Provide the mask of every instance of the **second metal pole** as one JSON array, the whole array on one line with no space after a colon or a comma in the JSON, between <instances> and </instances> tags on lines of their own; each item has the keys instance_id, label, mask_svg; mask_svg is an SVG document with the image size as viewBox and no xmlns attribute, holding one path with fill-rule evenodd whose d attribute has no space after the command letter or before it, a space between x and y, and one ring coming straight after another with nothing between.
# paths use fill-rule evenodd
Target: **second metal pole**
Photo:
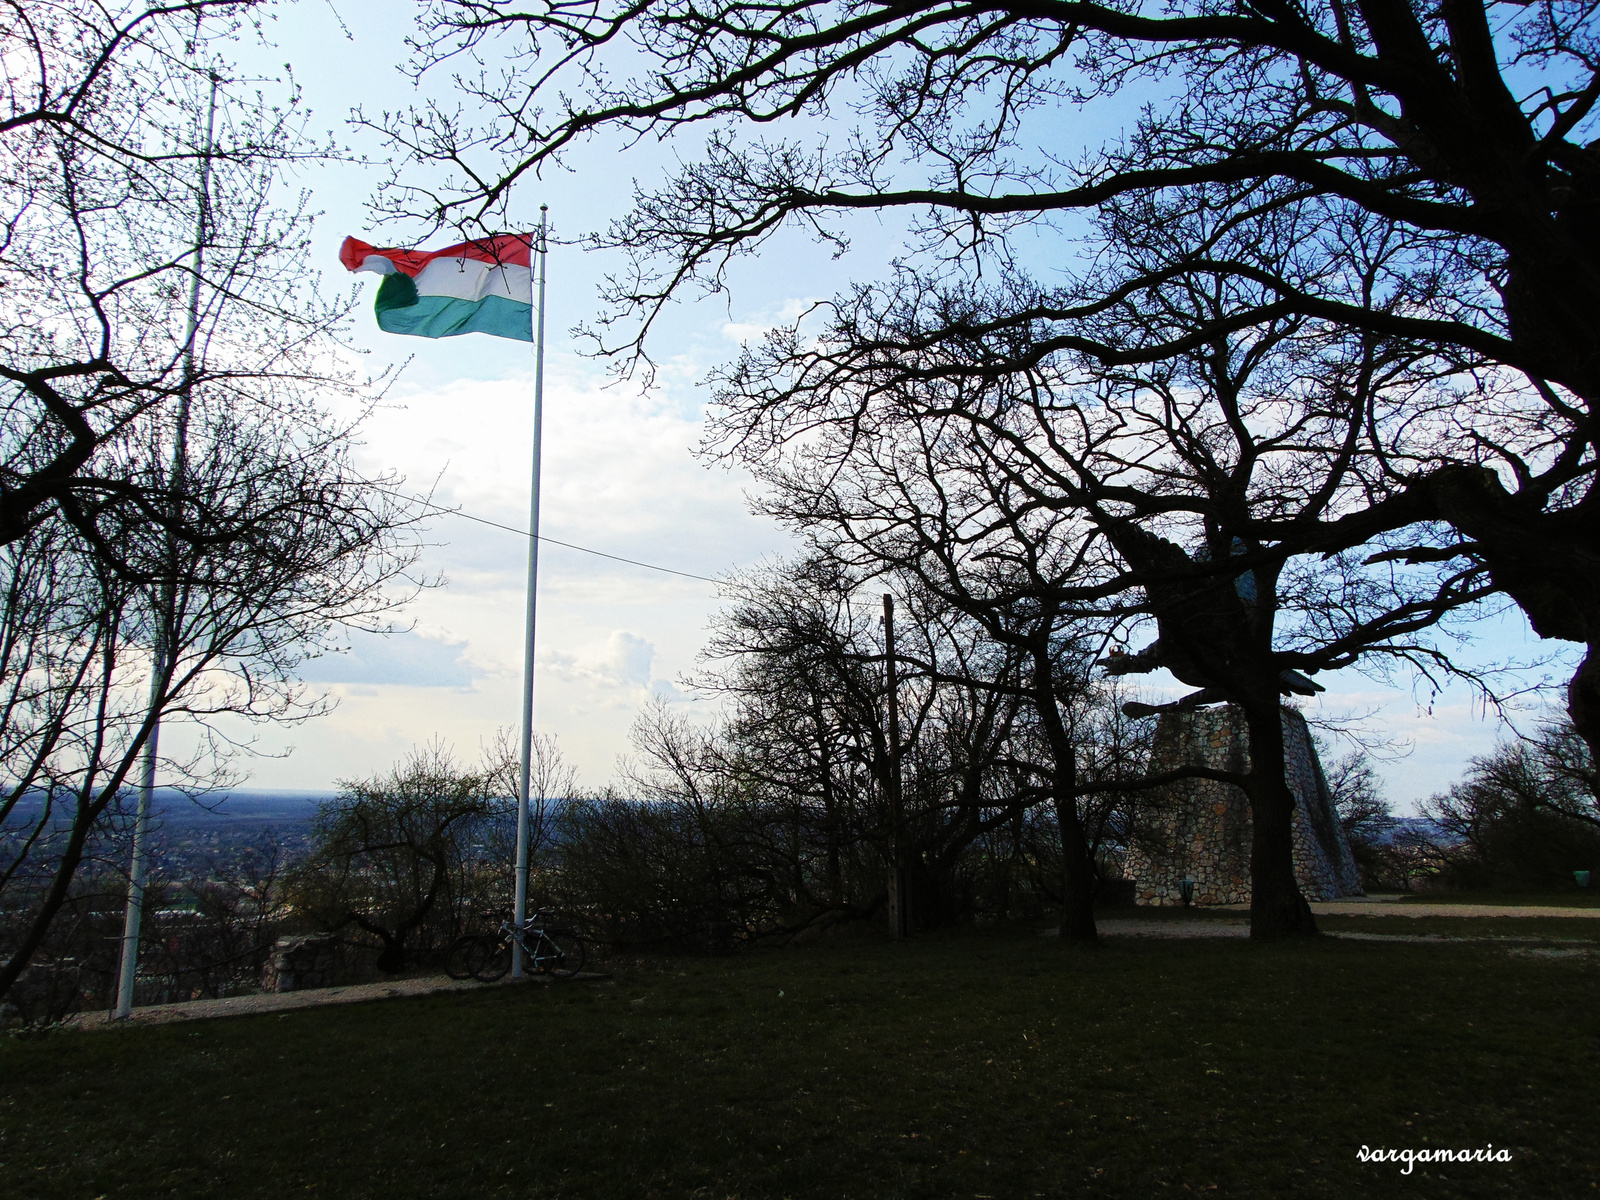
<instances>
[{"instance_id":1,"label":"second metal pole","mask_svg":"<svg viewBox=\"0 0 1600 1200\"><path fill-rule=\"evenodd\" d=\"M886 661L887 718L889 745L889 794L892 829L891 855L893 860L888 883L889 909L891 933L896 938L909 937L912 929L911 903L908 877L902 789L897 667L894 625L894 602L891 594L885 593L883 597Z\"/></svg>"},{"instance_id":2,"label":"second metal pole","mask_svg":"<svg viewBox=\"0 0 1600 1200\"><path fill-rule=\"evenodd\" d=\"M132 1015L148 869L149 841L158 756L161 710L164 705L173 646L176 596L177 550L172 533L167 537L169 578L161 584L156 609L147 715L150 727L142 761L119 970L118 990L112 1018L122 1020ZM181 496L186 468L187 438L192 390L196 373L195 354L208 217L209 191L219 76L212 71L196 221L192 273L184 348L184 371L168 485L173 497Z\"/></svg>"},{"instance_id":3,"label":"second metal pole","mask_svg":"<svg viewBox=\"0 0 1600 1200\"><path fill-rule=\"evenodd\" d=\"M514 923L519 927L525 924L529 875L530 801L531 763L533 748L535 634L540 507L540 482L546 276L547 270L547 206L542 205L538 239L539 269L535 340L536 363L525 634L524 676L518 804ZM525 972L520 939L513 939L512 978L521 978Z\"/></svg>"}]
</instances>

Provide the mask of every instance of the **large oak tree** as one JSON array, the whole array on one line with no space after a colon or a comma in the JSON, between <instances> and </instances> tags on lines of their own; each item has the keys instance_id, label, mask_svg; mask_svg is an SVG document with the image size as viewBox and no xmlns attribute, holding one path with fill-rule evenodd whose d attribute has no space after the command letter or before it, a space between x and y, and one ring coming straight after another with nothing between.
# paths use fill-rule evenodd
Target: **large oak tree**
<instances>
[{"instance_id":1,"label":"large oak tree","mask_svg":"<svg viewBox=\"0 0 1600 1200\"><path fill-rule=\"evenodd\" d=\"M720 288L729 263L790 222L839 239L851 210L916 209L930 250L1006 254L1008 236L1111 201L1203 185L1230 211L1315 210L1330 220L1312 239L1323 263L1307 272L1196 251L1151 273L1082 279L996 321L1053 326L1035 352L1072 345L1112 365L1159 359L1176 349L1163 341L1102 340L1075 327L1096 300L1142 290L1178 274L1259 282L1260 305L1222 317L1224 329L1291 312L1434 346L1444 359L1497 363L1537 388L1563 445L1542 461L1514 446L1491 469L1471 458L1417 463L1409 487L1359 530L1448 521L1543 635L1590 646L1568 694L1572 717L1592 746L1600 736L1600 533L1590 484L1600 367L1600 145L1593 141L1600 88L1600 30L1588 4L1350 0L1146 3L731 3L721 0L555 3L515 11L470 0L434 0L424 21L423 66L520 55L511 71L459 72L474 104L471 120L442 107L380 123L419 158L453 169L389 194L396 207L448 222L494 221L515 186L596 132L655 138L700 130L706 135L676 179L641 189L635 209L598 240L635 255L612 289L610 317L625 330L613 347L634 345L662 303L693 283ZM1338 237L1354 213L1394 224L1407 238L1364 302ZM853 136L741 141L741 130L817 115L848 120ZM1073 144L1062 125L1081 108L1122 128L1102 144ZM1418 533L1419 557L1445 549Z\"/></svg>"},{"instance_id":2,"label":"large oak tree","mask_svg":"<svg viewBox=\"0 0 1600 1200\"><path fill-rule=\"evenodd\" d=\"M511 71L459 72L473 116L438 108L376 121L434 173L407 173L387 199L395 209L453 224L496 223L516 185L594 135L694 140L675 176L639 187L632 211L594 239L629 255L594 333L602 350L637 356L661 306L690 289L726 287L731 264L793 224L843 245L852 212L909 211L918 272L897 288L862 288L838 307L860 313L858 350L869 356L1003 347L991 379L1085 362L1111 377L1173 361L1241 332L1297 321L1410 350L1412 378L1450 380L1459 419L1442 421L1438 393L1361 430L1382 486L1283 518L1235 513L1228 536L1293 554L1340 554L1383 537L1390 562L1472 564L1519 604L1538 633L1590 647L1568 690L1572 718L1592 745L1600 740L1600 523L1594 519L1595 406L1600 386L1600 145L1591 144L1600 92L1600 39L1587 5L1450 0L1435 7L1393 0L1225 3L732 3L716 0L552 4L514 12L469 0L435 0L424 22L423 66L520 55ZM1211 230L1292 225L1293 244L1201 236L1151 252L1150 229ZM977 305L923 306L885 338L907 289L978 292L980 279L1004 279ZM1174 289L1226 299L1201 325L1122 317L1161 313ZM801 134L784 141L750 134L788 116ZM1115 132L1073 143L1085 115ZM856 331L834 321L835 346Z\"/></svg>"}]
</instances>

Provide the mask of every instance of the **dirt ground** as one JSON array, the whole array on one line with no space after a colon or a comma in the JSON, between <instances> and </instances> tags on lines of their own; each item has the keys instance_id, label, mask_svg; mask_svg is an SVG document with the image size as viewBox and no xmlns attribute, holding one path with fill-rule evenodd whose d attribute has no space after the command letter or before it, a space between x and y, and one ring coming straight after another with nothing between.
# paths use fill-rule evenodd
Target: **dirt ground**
<instances>
[{"instance_id":1,"label":"dirt ground","mask_svg":"<svg viewBox=\"0 0 1600 1200\"><path fill-rule=\"evenodd\" d=\"M1313 914L1331 916L1476 918L1480 917L1540 918L1569 917L1600 919L1600 908L1556 906L1519 906L1484 904L1445 904L1398 900L1389 896L1376 896L1311 903ZM1126 916L1099 918L1096 923L1102 937L1213 938L1248 937L1247 904L1221 906L1212 911L1241 913L1240 919L1182 920ZM1504 936L1480 939L1440 934L1407 934L1336 931L1327 935L1347 939L1416 942L1502 940Z\"/></svg>"},{"instance_id":2,"label":"dirt ground","mask_svg":"<svg viewBox=\"0 0 1600 1200\"><path fill-rule=\"evenodd\" d=\"M85 1030L115 1029L127 1025L147 1025L230 1016L289 1011L321 1005L356 1003L439 992L524 983L548 984L551 980L542 976L528 976L519 981L507 978L496 984L484 984L473 980L459 981L440 975L341 987L311 989L286 993L268 993L181 1002L135 1008L126 1022L113 1021L107 1012L79 1014L65 1022L69 1027Z\"/></svg>"},{"instance_id":3,"label":"dirt ground","mask_svg":"<svg viewBox=\"0 0 1600 1200\"><path fill-rule=\"evenodd\" d=\"M1560 906L1522 906L1454 903L1444 904L1415 901L1397 901L1381 895L1361 898L1311 903L1314 914L1395 917L1571 917L1600 919L1600 908Z\"/></svg>"}]
</instances>

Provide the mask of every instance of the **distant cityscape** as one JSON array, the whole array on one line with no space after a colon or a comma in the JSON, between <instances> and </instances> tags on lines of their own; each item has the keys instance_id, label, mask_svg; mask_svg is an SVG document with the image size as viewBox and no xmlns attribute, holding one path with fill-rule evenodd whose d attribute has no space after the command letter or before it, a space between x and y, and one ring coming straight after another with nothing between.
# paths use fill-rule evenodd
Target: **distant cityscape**
<instances>
[{"instance_id":1,"label":"distant cityscape","mask_svg":"<svg viewBox=\"0 0 1600 1200\"><path fill-rule=\"evenodd\" d=\"M219 877L238 879L275 847L285 861L303 857L310 849L312 820L319 804L337 793L281 790L240 790L192 798L175 789L160 788L154 794L151 848L153 877L158 880L198 883ZM122 865L118 854L131 828L134 800L130 794L116 822L113 836L99 847L99 857L114 868ZM36 819L44 799L38 797L22 802L11 823L11 836L17 836ZM9 858L6 844L0 840L0 864Z\"/></svg>"},{"instance_id":2,"label":"distant cityscape","mask_svg":"<svg viewBox=\"0 0 1600 1200\"><path fill-rule=\"evenodd\" d=\"M199 882L214 878L240 879L275 846L286 862L300 859L310 850L312 820L320 802L333 797L333 792L311 793L300 791L232 791L225 796L193 800L176 791L157 790L152 866L156 877L175 882Z\"/></svg>"}]
</instances>

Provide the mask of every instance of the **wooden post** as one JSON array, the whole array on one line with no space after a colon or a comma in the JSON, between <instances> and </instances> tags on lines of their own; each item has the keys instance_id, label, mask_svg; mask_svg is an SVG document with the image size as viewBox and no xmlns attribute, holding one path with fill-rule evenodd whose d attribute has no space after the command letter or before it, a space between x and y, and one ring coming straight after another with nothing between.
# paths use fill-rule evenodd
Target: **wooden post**
<instances>
[{"instance_id":1,"label":"wooden post","mask_svg":"<svg viewBox=\"0 0 1600 1200\"><path fill-rule=\"evenodd\" d=\"M891 850L893 864L888 879L890 933L897 938L909 937L912 927L903 812L898 693L898 676L895 649L893 596L885 592L883 597L886 658L886 683L889 750L888 795L892 827Z\"/></svg>"}]
</instances>

